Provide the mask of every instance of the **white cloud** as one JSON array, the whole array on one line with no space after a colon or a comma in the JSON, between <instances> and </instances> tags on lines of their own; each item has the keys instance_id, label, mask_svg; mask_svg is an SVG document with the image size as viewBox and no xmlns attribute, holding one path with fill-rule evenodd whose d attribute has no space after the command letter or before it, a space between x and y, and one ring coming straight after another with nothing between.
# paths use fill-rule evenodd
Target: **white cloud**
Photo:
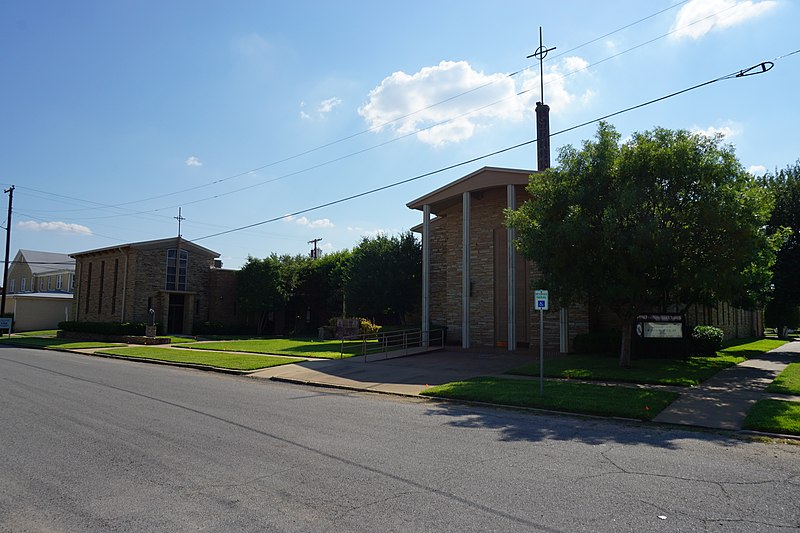
<instances>
[{"instance_id":1,"label":"white cloud","mask_svg":"<svg viewBox=\"0 0 800 533\"><path fill-rule=\"evenodd\" d=\"M722 126L710 126L706 128L701 128L697 126L693 126L690 131L696 134L711 138L719 136L727 140L729 140L741 133L741 129L737 124L730 122Z\"/></svg>"},{"instance_id":2,"label":"white cloud","mask_svg":"<svg viewBox=\"0 0 800 533\"><path fill-rule=\"evenodd\" d=\"M389 129L399 136L416 133L417 138L424 143L436 146L462 141L471 138L477 131L498 121L520 121L534 112L534 102L538 99L539 75L535 68L521 75L518 82L504 73L487 74L477 71L466 61L442 61L437 65L423 68L412 75L399 71L387 77L368 94L368 101L357 110L369 127L378 131ZM561 112L576 100L576 95L567 89L565 75L587 67L586 60L572 55L553 65L545 72L546 100L553 113ZM523 94L516 96L523 89Z\"/></svg>"},{"instance_id":3,"label":"white cloud","mask_svg":"<svg viewBox=\"0 0 800 533\"><path fill-rule=\"evenodd\" d=\"M290 215L286 215L282 220L289 222L293 222L299 225L306 226L310 228L332 228L336 226L327 218L314 220L313 221L304 216L297 218Z\"/></svg>"},{"instance_id":4,"label":"white cloud","mask_svg":"<svg viewBox=\"0 0 800 533\"><path fill-rule=\"evenodd\" d=\"M671 38L676 39L687 37L693 39L697 39L716 29L725 29L761 15L777 6L777 2L773 0L692 0L680 9L673 24Z\"/></svg>"},{"instance_id":5,"label":"white cloud","mask_svg":"<svg viewBox=\"0 0 800 533\"><path fill-rule=\"evenodd\" d=\"M193 167L202 166L203 163L195 156L190 156L186 159L185 164L188 166Z\"/></svg>"},{"instance_id":6,"label":"white cloud","mask_svg":"<svg viewBox=\"0 0 800 533\"><path fill-rule=\"evenodd\" d=\"M318 113L323 116L329 113L336 107L342 103L341 99L334 97L321 101L317 108Z\"/></svg>"},{"instance_id":7,"label":"white cloud","mask_svg":"<svg viewBox=\"0 0 800 533\"><path fill-rule=\"evenodd\" d=\"M92 235L92 231L87 227L79 224L67 223L59 221L49 222L37 222L29 220L20 222L16 225L19 229L33 231L42 231L82 235Z\"/></svg>"},{"instance_id":8,"label":"white cloud","mask_svg":"<svg viewBox=\"0 0 800 533\"><path fill-rule=\"evenodd\" d=\"M335 97L320 101L316 108L316 116L320 119L324 119L333 109L342 104L342 99ZM307 104L303 100L300 104L301 111L300 112L300 118L304 120L313 120L315 116L305 111Z\"/></svg>"},{"instance_id":9,"label":"white cloud","mask_svg":"<svg viewBox=\"0 0 800 533\"><path fill-rule=\"evenodd\" d=\"M752 165L746 170L750 173L757 176L765 174L767 170L765 166L761 165Z\"/></svg>"},{"instance_id":10,"label":"white cloud","mask_svg":"<svg viewBox=\"0 0 800 533\"><path fill-rule=\"evenodd\" d=\"M376 237L380 235L388 236L394 234L401 233L401 231L396 229L376 228L378 229L367 229L360 227L347 226L347 230L349 231L358 233L360 236L369 237Z\"/></svg>"},{"instance_id":11,"label":"white cloud","mask_svg":"<svg viewBox=\"0 0 800 533\"><path fill-rule=\"evenodd\" d=\"M331 228L335 226L329 219L325 218L323 219L319 219L312 221L308 223L308 227L313 228Z\"/></svg>"}]
</instances>

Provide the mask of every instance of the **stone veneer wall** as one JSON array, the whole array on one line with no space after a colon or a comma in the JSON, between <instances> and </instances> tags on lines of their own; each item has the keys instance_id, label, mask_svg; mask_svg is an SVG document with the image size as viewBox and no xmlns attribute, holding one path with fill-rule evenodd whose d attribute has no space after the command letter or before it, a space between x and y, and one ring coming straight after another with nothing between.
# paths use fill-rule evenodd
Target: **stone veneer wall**
<instances>
[{"instance_id":1,"label":"stone veneer wall","mask_svg":"<svg viewBox=\"0 0 800 533\"><path fill-rule=\"evenodd\" d=\"M152 304L158 322L166 323L168 296L166 289L166 264L167 250L175 246L160 248L131 248L108 250L89 255L78 257L76 267L76 298L73 307L73 316L82 321L122 321L123 290L125 290L125 305L124 322L148 322L148 303ZM193 322L208 320L209 313L208 300L209 273L213 262L213 256L187 249L188 253L184 330L188 333ZM127 259L127 288L125 284L126 255ZM91 263L91 285L89 281L89 267Z\"/></svg>"},{"instance_id":2,"label":"stone veneer wall","mask_svg":"<svg viewBox=\"0 0 800 533\"><path fill-rule=\"evenodd\" d=\"M470 300L470 328L471 344L478 346L495 346L494 319L494 240L493 233L496 228L504 228L503 211L508 203L505 186L473 193L471 200L470 246L471 251L470 274L472 285L472 296ZM458 204L438 214L438 218L431 224L431 319L434 324L447 326L449 344L460 344L462 329L462 206ZM558 352L560 319L557 306L552 306L550 311L545 313L545 349L549 352ZM586 305L574 305L569 308L569 335L571 340L576 334L588 332L589 327L589 313ZM532 311L533 287L527 287L525 293L529 308L528 338L531 346L538 346L539 332L539 313ZM528 262L528 279L537 280L538 272L532 262ZM516 188L518 206L528 197L523 187ZM551 302L555 301L551 292Z\"/></svg>"}]
</instances>

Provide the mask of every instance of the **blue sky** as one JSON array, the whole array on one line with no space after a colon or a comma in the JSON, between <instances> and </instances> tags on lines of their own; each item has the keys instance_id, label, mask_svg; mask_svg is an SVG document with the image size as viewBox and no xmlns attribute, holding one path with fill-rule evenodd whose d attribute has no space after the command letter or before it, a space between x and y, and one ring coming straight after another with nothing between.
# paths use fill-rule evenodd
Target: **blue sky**
<instances>
[{"instance_id":1,"label":"blue sky","mask_svg":"<svg viewBox=\"0 0 800 533\"><path fill-rule=\"evenodd\" d=\"M800 84L800 53L776 59L799 49L800 6L791 0L591 1L329 2L57 1L4 0L0 5L0 184L15 185L11 247L67 253L176 235L178 207L183 209L182 236L221 253L226 267L237 267L250 255L309 253L311 239L320 238L323 251L352 247L362 236L405 231L422 220L404 204L485 165L535 169L535 144L357 199L292 217L286 215L477 157L536 138L533 109L539 97L538 63L526 58L538 47L538 28L543 27L545 45L556 48L544 62L545 100L550 106L553 132L773 59L775 67L767 74L722 81L610 119L624 137L658 126L726 135L744 166L757 173L789 165L799 159L797 88ZM553 150L593 137L595 124L552 137ZM208 236L271 219L279 220L244 230Z\"/></svg>"}]
</instances>

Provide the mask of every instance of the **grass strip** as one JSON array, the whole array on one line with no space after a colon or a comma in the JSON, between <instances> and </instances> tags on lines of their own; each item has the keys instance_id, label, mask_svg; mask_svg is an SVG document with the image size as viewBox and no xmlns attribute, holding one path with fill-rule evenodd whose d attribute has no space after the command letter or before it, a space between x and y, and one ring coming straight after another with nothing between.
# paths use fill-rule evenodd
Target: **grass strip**
<instances>
[{"instance_id":1,"label":"grass strip","mask_svg":"<svg viewBox=\"0 0 800 533\"><path fill-rule=\"evenodd\" d=\"M545 381L544 395L540 396L539 381L534 381L493 377L480 377L464 381L453 382L425 389L421 394L426 396L447 398L516 406L540 408L584 414L607 416L615 416L647 420L652 419L678 397L677 393L619 386L610 386L576 383Z\"/></svg>"},{"instance_id":2,"label":"grass strip","mask_svg":"<svg viewBox=\"0 0 800 533\"><path fill-rule=\"evenodd\" d=\"M36 331L18 332L14 332L14 336L35 337L55 337L58 330L38 330Z\"/></svg>"},{"instance_id":3,"label":"grass strip","mask_svg":"<svg viewBox=\"0 0 800 533\"><path fill-rule=\"evenodd\" d=\"M53 349L79 349L100 348L120 346L122 345L119 343L95 342L91 341L76 341L69 339L52 338L30 337L3 337L0 341L0 343L24 347L44 348Z\"/></svg>"},{"instance_id":4,"label":"grass strip","mask_svg":"<svg viewBox=\"0 0 800 533\"><path fill-rule=\"evenodd\" d=\"M634 359L630 368L620 368L617 356L593 355L569 355L553 357L545 360L544 371L545 376L572 379L595 380L686 386L694 386L714 375L725 368L741 363L749 357L754 357L782 345L785 341L761 339L729 346L717 352L714 357L694 356L684 359ZM538 362L518 368L510 370L508 374L532 376L539 376L539 364Z\"/></svg>"},{"instance_id":5,"label":"grass strip","mask_svg":"<svg viewBox=\"0 0 800 533\"><path fill-rule=\"evenodd\" d=\"M339 340L331 340L323 341L305 338L297 339L273 338L271 339L255 339L194 343L186 347L199 350L228 351L245 352L261 354L271 354L332 359L339 359L343 343ZM361 354L362 341L350 341L345 343L345 357ZM372 344L378 341L367 341Z\"/></svg>"},{"instance_id":6,"label":"grass strip","mask_svg":"<svg viewBox=\"0 0 800 533\"><path fill-rule=\"evenodd\" d=\"M768 399L759 401L751 408L745 420L744 425L745 429L755 430L776 433L800 435L800 402L794 402Z\"/></svg>"},{"instance_id":7,"label":"grass strip","mask_svg":"<svg viewBox=\"0 0 800 533\"><path fill-rule=\"evenodd\" d=\"M784 370L766 389L769 392L784 394L800 395L800 363L790 363Z\"/></svg>"},{"instance_id":8,"label":"grass strip","mask_svg":"<svg viewBox=\"0 0 800 533\"><path fill-rule=\"evenodd\" d=\"M127 357L132 357L179 363L206 365L212 367L246 371L266 368L301 361L294 358L265 356L260 355L235 354L220 352L212 352L189 350L182 350L159 347L146 347L131 347L103 350L99 353Z\"/></svg>"},{"instance_id":9,"label":"grass strip","mask_svg":"<svg viewBox=\"0 0 800 533\"><path fill-rule=\"evenodd\" d=\"M759 339L734 339L723 345L723 348L716 353L723 355L735 355L747 358L755 357L785 344L789 341L784 340L761 338Z\"/></svg>"}]
</instances>

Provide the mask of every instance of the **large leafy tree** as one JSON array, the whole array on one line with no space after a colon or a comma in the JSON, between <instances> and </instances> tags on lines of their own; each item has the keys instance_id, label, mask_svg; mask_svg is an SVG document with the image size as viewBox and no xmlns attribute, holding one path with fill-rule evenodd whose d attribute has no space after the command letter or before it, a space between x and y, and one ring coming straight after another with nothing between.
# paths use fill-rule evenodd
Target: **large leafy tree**
<instances>
[{"instance_id":1,"label":"large leafy tree","mask_svg":"<svg viewBox=\"0 0 800 533\"><path fill-rule=\"evenodd\" d=\"M304 307L310 311L312 326L316 327L342 312L344 293L344 283L343 275L346 269L350 255L348 249L327 254L320 258L314 259L309 258L303 262L299 272L296 296L301 300Z\"/></svg>"},{"instance_id":2,"label":"large leafy tree","mask_svg":"<svg viewBox=\"0 0 800 533\"><path fill-rule=\"evenodd\" d=\"M775 206L768 225L770 232L776 234L782 232L788 233L786 241L777 254L777 259L773 271L773 292L771 301L767 304L766 313L767 326L778 328L779 335L785 337L787 328L800 326L800 161L765 177L765 184L775 198Z\"/></svg>"},{"instance_id":3,"label":"large leafy tree","mask_svg":"<svg viewBox=\"0 0 800 533\"><path fill-rule=\"evenodd\" d=\"M237 274L237 295L242 308L257 315L257 334L261 335L268 321L269 313L277 311L284 308L291 294L291 281L292 269L287 266L287 259L273 254L263 259L259 259L249 256L242 268Z\"/></svg>"},{"instance_id":4,"label":"large leafy tree","mask_svg":"<svg viewBox=\"0 0 800 533\"><path fill-rule=\"evenodd\" d=\"M348 313L368 317L385 316L392 317L404 324L408 314L419 308L421 296L421 245L410 232L395 236L378 235L374 238L364 238L352 251L349 262L346 283L347 303Z\"/></svg>"},{"instance_id":5,"label":"large leafy tree","mask_svg":"<svg viewBox=\"0 0 800 533\"><path fill-rule=\"evenodd\" d=\"M639 313L662 309L668 305L726 300L754 303L762 299L768 286L775 245L764 230L772 207L770 195L742 168L731 147L714 138L660 128L633 135L630 140L620 145L620 136L611 125L600 123L595 140L585 142L580 150L567 145L559 151L559 166L531 177L528 190L532 198L507 215L508 223L518 230L518 247L526 257L535 261L542 272L541 286L551 289L560 302L583 301L605 305L618 316L623 333L619 365L629 367L632 321Z\"/></svg>"}]
</instances>

